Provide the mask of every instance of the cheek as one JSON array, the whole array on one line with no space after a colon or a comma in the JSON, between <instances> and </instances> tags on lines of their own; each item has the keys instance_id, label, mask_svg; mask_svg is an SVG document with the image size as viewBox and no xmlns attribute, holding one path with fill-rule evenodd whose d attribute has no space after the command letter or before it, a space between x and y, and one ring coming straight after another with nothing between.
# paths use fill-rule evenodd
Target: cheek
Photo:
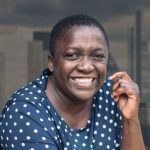
<instances>
[{"instance_id":1,"label":"cheek","mask_svg":"<svg viewBox=\"0 0 150 150\"><path fill-rule=\"evenodd\" d=\"M107 64L105 63L100 63L102 64L98 64L96 67L98 70L100 74L106 74L107 68Z\"/></svg>"},{"instance_id":2,"label":"cheek","mask_svg":"<svg viewBox=\"0 0 150 150\"><path fill-rule=\"evenodd\" d=\"M100 86L102 86L102 85L106 79L107 67L106 65L101 65L99 68L99 78L100 76L99 81Z\"/></svg>"},{"instance_id":3,"label":"cheek","mask_svg":"<svg viewBox=\"0 0 150 150\"><path fill-rule=\"evenodd\" d=\"M61 78L67 78L70 73L73 69L75 65L74 63L62 61L62 62L57 63L59 62L57 62L56 66L55 64L56 74L57 76L61 76Z\"/></svg>"},{"instance_id":4,"label":"cheek","mask_svg":"<svg viewBox=\"0 0 150 150\"><path fill-rule=\"evenodd\" d=\"M106 78L107 71L107 67L106 64L103 64L99 66L98 70L99 78L100 76L99 81L101 83L103 83Z\"/></svg>"}]
</instances>

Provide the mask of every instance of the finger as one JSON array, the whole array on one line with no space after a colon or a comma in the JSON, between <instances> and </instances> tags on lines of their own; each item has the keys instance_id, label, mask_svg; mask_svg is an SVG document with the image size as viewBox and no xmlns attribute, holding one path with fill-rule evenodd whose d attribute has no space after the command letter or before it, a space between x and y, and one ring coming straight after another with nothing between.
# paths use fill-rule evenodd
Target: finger
<instances>
[{"instance_id":1,"label":"finger","mask_svg":"<svg viewBox=\"0 0 150 150\"><path fill-rule=\"evenodd\" d=\"M114 83L112 89L113 91L119 88L120 87L127 87L129 83L129 82L120 78L121 79L119 79L115 82Z\"/></svg>"},{"instance_id":2,"label":"finger","mask_svg":"<svg viewBox=\"0 0 150 150\"><path fill-rule=\"evenodd\" d=\"M120 96L120 95L125 93L127 91L123 88L121 87L116 90L112 92L113 97L115 97Z\"/></svg>"},{"instance_id":3,"label":"finger","mask_svg":"<svg viewBox=\"0 0 150 150\"><path fill-rule=\"evenodd\" d=\"M117 72L115 73L108 78L111 80L112 80L117 77L120 78L122 78L123 74L125 74L125 72Z\"/></svg>"},{"instance_id":4,"label":"finger","mask_svg":"<svg viewBox=\"0 0 150 150\"><path fill-rule=\"evenodd\" d=\"M112 91L116 90L120 85L119 86L120 82L119 79L115 81L112 88Z\"/></svg>"},{"instance_id":5,"label":"finger","mask_svg":"<svg viewBox=\"0 0 150 150\"><path fill-rule=\"evenodd\" d=\"M114 97L124 94L129 94L129 91L132 93L134 89L133 83L127 82L129 81L125 81L121 79L118 81L118 82L113 85L112 92L112 96Z\"/></svg>"},{"instance_id":6,"label":"finger","mask_svg":"<svg viewBox=\"0 0 150 150\"><path fill-rule=\"evenodd\" d=\"M119 100L119 96L115 96L114 99L115 102L118 102Z\"/></svg>"},{"instance_id":7,"label":"finger","mask_svg":"<svg viewBox=\"0 0 150 150\"><path fill-rule=\"evenodd\" d=\"M131 94L131 93L135 94L139 94L139 89L137 84L133 82L130 82L122 80L121 82L120 80L120 87L122 87L125 91L126 94Z\"/></svg>"},{"instance_id":8,"label":"finger","mask_svg":"<svg viewBox=\"0 0 150 150\"><path fill-rule=\"evenodd\" d=\"M126 72L119 72L115 73L109 77L110 80L114 80L115 82L118 78L121 79L128 80L128 81L132 80Z\"/></svg>"},{"instance_id":9,"label":"finger","mask_svg":"<svg viewBox=\"0 0 150 150\"><path fill-rule=\"evenodd\" d=\"M121 86L116 89L117 90L112 91L112 97L114 98L118 97L124 99L130 98L133 99L139 95L139 90L138 90L131 84L129 84L125 82L126 83L121 83Z\"/></svg>"}]
</instances>

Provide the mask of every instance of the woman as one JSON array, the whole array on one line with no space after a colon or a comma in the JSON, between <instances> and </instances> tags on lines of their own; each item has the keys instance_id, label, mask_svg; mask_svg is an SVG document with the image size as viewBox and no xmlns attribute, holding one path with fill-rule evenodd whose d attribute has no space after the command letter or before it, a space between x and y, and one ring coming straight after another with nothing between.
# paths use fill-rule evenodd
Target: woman
<instances>
[{"instance_id":1,"label":"woman","mask_svg":"<svg viewBox=\"0 0 150 150\"><path fill-rule=\"evenodd\" d=\"M18 90L10 99L2 113L0 126L1 140L1 144L4 149L22 149L39 150L43 149L58 150L104 150L108 149L113 150L144 150L144 145L138 119L139 93L138 87L125 72L117 72L107 79L106 78L107 66L109 43L104 29L97 21L90 17L85 15L75 15L66 18L57 23L51 32L50 41L50 54L48 60L48 69L45 70L39 78L23 88Z\"/></svg>"}]
</instances>

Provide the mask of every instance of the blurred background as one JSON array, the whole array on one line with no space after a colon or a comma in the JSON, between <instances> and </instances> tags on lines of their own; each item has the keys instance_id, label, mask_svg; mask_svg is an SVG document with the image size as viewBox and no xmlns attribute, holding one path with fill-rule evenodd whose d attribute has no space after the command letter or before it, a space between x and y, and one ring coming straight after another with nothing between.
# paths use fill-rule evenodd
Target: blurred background
<instances>
[{"instance_id":1,"label":"blurred background","mask_svg":"<svg viewBox=\"0 0 150 150\"><path fill-rule=\"evenodd\" d=\"M108 66L108 75L116 71L127 71L138 84L141 92L141 100L139 114L145 143L147 147L147 150L150 150L150 141L149 143L150 135L150 0L113 0L109 1L103 0L91 0L93 1L81 0L42 0L0 0L0 113L4 105L13 92L17 89L23 86L38 76L43 69L47 67L48 44L49 36L52 26L58 21L66 16L74 14L87 14L93 17L102 23L108 35L110 42L110 56Z\"/></svg>"}]
</instances>

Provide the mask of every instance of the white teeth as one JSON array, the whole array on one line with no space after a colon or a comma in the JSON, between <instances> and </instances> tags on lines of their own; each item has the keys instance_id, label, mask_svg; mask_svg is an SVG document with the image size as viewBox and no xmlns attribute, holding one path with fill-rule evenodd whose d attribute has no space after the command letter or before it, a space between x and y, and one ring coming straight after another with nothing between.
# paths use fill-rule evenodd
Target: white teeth
<instances>
[{"instance_id":1,"label":"white teeth","mask_svg":"<svg viewBox=\"0 0 150 150\"><path fill-rule=\"evenodd\" d=\"M92 83L93 79L94 78L74 78L74 80L73 81L78 84L81 85L88 85Z\"/></svg>"}]
</instances>

